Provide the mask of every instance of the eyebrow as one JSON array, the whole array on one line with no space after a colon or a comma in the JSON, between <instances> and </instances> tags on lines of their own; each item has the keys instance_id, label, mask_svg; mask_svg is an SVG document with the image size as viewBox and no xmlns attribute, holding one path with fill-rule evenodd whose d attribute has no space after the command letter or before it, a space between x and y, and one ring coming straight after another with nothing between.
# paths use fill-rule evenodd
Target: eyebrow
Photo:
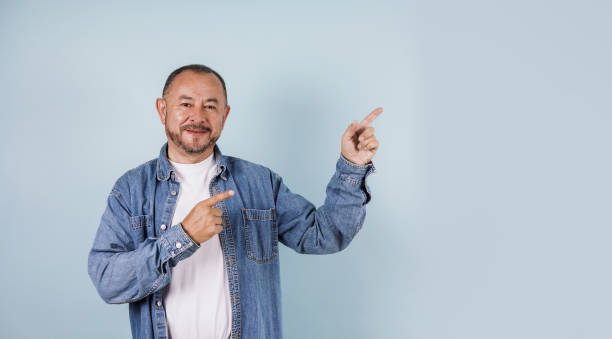
<instances>
[{"instance_id":1,"label":"eyebrow","mask_svg":"<svg viewBox=\"0 0 612 339\"><path fill-rule=\"evenodd\" d=\"M181 95L179 98L179 100L184 99L189 100L193 100L193 98L185 95ZM204 101L207 102L212 102L219 103L218 99L214 98L210 98Z\"/></svg>"}]
</instances>

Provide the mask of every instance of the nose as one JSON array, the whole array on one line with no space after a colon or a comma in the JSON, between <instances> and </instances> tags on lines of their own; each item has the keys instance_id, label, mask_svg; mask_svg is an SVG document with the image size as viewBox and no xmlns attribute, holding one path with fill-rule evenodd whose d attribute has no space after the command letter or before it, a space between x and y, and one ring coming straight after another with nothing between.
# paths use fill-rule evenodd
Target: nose
<instances>
[{"instance_id":1,"label":"nose","mask_svg":"<svg viewBox=\"0 0 612 339\"><path fill-rule=\"evenodd\" d=\"M193 122L202 122L206 121L206 111L204 107L201 106L203 105L197 105L190 113L189 120Z\"/></svg>"},{"instance_id":2,"label":"nose","mask_svg":"<svg viewBox=\"0 0 612 339\"><path fill-rule=\"evenodd\" d=\"M211 130L211 125L208 121L206 112L203 108L199 108L195 107L189 111L188 119L182 128L188 129Z\"/></svg>"}]
</instances>

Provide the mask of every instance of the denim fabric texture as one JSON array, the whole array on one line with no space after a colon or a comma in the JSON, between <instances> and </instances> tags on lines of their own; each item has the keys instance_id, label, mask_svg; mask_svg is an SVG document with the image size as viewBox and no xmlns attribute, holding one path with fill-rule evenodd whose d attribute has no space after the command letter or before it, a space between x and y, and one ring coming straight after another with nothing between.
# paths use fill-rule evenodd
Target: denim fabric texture
<instances>
[{"instance_id":1,"label":"denim fabric texture","mask_svg":"<svg viewBox=\"0 0 612 339\"><path fill-rule=\"evenodd\" d=\"M355 165L340 155L334 172L327 186L325 202L318 209L301 195L291 192L278 174L264 166L238 158L222 155L219 147L214 145L217 174L210 180L210 196L228 190L234 190L235 195L214 206L223 212L223 230L219 235L228 276L232 306L232 324L231 339L282 339L281 299L279 265L279 242L299 253L310 254L328 254L340 251L347 247L362 226L366 215L366 204L371 200L371 193L366 181L367 176L375 171L373 162L363 166ZM180 188L167 157L167 143L164 143L158 157L128 171L117 180L110 192L88 259L88 273L99 294L104 301L111 304L128 303L131 329L134 338L166 338L166 322L163 298L172 277L172 267L191 255L200 247L185 232L181 224L170 225Z\"/></svg>"}]
</instances>

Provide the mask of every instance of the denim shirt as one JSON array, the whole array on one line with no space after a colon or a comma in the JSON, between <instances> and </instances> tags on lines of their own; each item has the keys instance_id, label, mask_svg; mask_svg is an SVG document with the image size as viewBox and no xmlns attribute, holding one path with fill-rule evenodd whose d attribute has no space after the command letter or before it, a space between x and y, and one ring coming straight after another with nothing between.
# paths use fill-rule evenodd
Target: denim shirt
<instances>
[{"instance_id":1,"label":"denim shirt","mask_svg":"<svg viewBox=\"0 0 612 339\"><path fill-rule=\"evenodd\" d=\"M363 225L366 212L365 206L371 199L370 190L366 183L367 176L375 171L373 162L361 166L351 163L341 155L336 164L336 170L327 185L325 203L318 208L302 196L291 192L278 174L264 166L238 158L223 155L215 144L216 173L209 185L210 196L232 189L236 194L214 206L222 211L223 229L219 235L228 277L232 314L231 339L271 339L282 338L281 301L278 242L301 254L329 254L345 249ZM180 261L192 255L200 246L186 234L181 224L171 225L180 187L167 155L167 143L164 143L158 157L128 171L117 180L109 195L88 259L88 273L99 294L104 301L111 304L129 303L129 315L133 338L166 338L167 327L163 297L168 290L173 268Z\"/></svg>"}]
</instances>

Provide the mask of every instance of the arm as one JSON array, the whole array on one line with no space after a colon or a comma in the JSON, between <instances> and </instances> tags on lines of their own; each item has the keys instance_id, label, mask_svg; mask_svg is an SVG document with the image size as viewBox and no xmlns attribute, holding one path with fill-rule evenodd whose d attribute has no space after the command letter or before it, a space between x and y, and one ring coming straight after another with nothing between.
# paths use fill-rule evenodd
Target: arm
<instances>
[{"instance_id":1,"label":"arm","mask_svg":"<svg viewBox=\"0 0 612 339\"><path fill-rule=\"evenodd\" d=\"M275 207L278 226L278 233L279 239L282 243L300 253L323 254L336 252L346 248L363 224L366 212L365 206L371 199L370 190L366 183L367 176L376 171L371 160L377 151L379 144L374 134L374 128L370 125L383 111L380 106L374 110L359 123L355 120L348 126L341 139L341 155L336 164L336 171L327 186L325 204L316 209L314 205L301 196L293 193L285 186L280 177L276 173L272 173L272 181L275 197Z\"/></svg>"},{"instance_id":2,"label":"arm","mask_svg":"<svg viewBox=\"0 0 612 339\"><path fill-rule=\"evenodd\" d=\"M148 238L139 243L135 243L132 237L132 227L130 223L131 214L123 197L115 187L108 196L106 209L103 214L92 248L89 253L88 262L88 273L99 294L106 303L127 303L137 301L162 288L170 282L171 276L171 267L175 266L179 261L188 257L199 247L185 232L181 224L172 227L158 238Z\"/></svg>"},{"instance_id":3,"label":"arm","mask_svg":"<svg viewBox=\"0 0 612 339\"><path fill-rule=\"evenodd\" d=\"M365 205L371 200L370 190L366 183L367 176L376 171L373 162L362 166L354 164L347 160L341 155L336 164L336 171L327 185L325 203L317 209L314 205L299 194L292 193L278 174L271 172L275 196L275 204L279 241L299 253L312 254L327 254L337 252L347 247L363 224L366 213Z\"/></svg>"}]
</instances>

